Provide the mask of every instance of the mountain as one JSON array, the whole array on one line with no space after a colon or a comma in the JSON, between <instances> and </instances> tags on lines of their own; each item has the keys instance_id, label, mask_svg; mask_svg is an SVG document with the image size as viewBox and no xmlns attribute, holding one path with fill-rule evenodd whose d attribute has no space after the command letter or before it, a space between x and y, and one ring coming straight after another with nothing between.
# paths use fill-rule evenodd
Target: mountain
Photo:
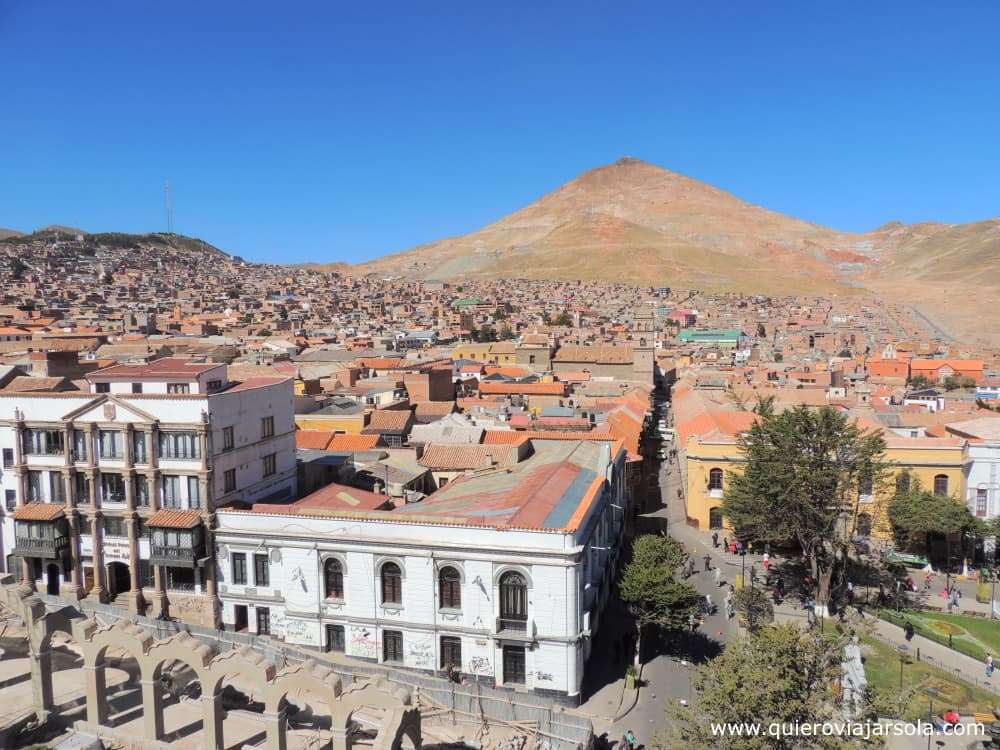
<instances>
[{"instance_id":1,"label":"mountain","mask_svg":"<svg viewBox=\"0 0 1000 750\"><path fill-rule=\"evenodd\" d=\"M11 237L15 237L22 236L25 234L17 230L6 228L0 227L0 240L2 240Z\"/></svg>"},{"instance_id":2,"label":"mountain","mask_svg":"<svg viewBox=\"0 0 1000 750\"><path fill-rule=\"evenodd\" d=\"M608 166L593 169L516 212L474 233L424 245L356 267L355 272L404 275L430 279L511 275L538 278L570 278L624 281L723 291L734 290L773 294L853 291L848 277L872 267L876 260L858 249L863 237L805 222L746 202L720 189L628 156Z\"/></svg>"}]
</instances>

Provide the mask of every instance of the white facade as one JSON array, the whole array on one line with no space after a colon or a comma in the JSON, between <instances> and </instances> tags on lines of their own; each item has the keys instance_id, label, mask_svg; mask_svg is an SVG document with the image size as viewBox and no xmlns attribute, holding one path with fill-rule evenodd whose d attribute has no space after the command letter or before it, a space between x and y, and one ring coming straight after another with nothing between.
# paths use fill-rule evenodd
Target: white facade
<instances>
[{"instance_id":1,"label":"white facade","mask_svg":"<svg viewBox=\"0 0 1000 750\"><path fill-rule=\"evenodd\" d=\"M3 452L0 485L4 501L0 523L0 564L5 572L21 573L15 562L15 510L29 503L62 504L71 523L69 548L64 556L37 561L33 574L53 594L72 586L77 596L93 590L102 598L129 590L134 596L153 586L149 539L142 525L159 510L195 511L208 525L216 508L224 503L293 497L296 487L293 391L291 380L267 379L237 383L225 382L225 367L209 367L187 381L188 393L165 393L168 382L143 373L140 366L129 380L113 381L107 391L92 380L92 393L0 394L0 448ZM206 570L199 566L179 584L187 594L206 594ZM168 592L173 576L163 575L163 585Z\"/></svg>"},{"instance_id":2,"label":"white facade","mask_svg":"<svg viewBox=\"0 0 1000 750\"><path fill-rule=\"evenodd\" d=\"M428 518L413 520L393 511L351 512L320 516L226 510L217 515L216 541L222 615L226 627L266 630L287 642L344 651L347 655L430 672L444 669L455 644L460 644L460 664L454 667L467 679L482 679L498 685L548 693L572 705L579 700L583 669L612 581L627 500L623 451L614 462L604 459L606 480L576 531L528 530L437 523ZM526 618L513 629L500 604L518 596L514 574L526 583ZM401 573L399 602L384 600L382 574L386 565L396 565ZM336 560L342 577L342 592L329 592L324 572L328 560ZM457 573L459 601L443 592L442 572L449 568ZM387 658L387 638L399 638L397 658ZM267 585L258 585L256 567L267 567Z\"/></svg>"},{"instance_id":3,"label":"white facade","mask_svg":"<svg viewBox=\"0 0 1000 750\"><path fill-rule=\"evenodd\" d=\"M1000 516L1000 441L990 441L978 442L970 441L968 445L969 464L967 482L967 505L972 514L983 519L990 519Z\"/></svg>"}]
</instances>

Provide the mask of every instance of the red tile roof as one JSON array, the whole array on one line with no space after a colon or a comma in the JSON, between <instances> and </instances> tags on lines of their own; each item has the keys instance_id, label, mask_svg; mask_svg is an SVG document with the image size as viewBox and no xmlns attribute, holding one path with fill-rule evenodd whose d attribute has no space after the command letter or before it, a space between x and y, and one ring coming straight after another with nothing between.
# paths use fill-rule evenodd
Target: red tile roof
<instances>
[{"instance_id":1,"label":"red tile roof","mask_svg":"<svg viewBox=\"0 0 1000 750\"><path fill-rule=\"evenodd\" d=\"M64 516L64 506L60 504L50 503L44 503L32 502L24 505L16 509L14 515L15 520L38 521L52 521Z\"/></svg>"},{"instance_id":2,"label":"red tile roof","mask_svg":"<svg viewBox=\"0 0 1000 750\"><path fill-rule=\"evenodd\" d=\"M196 511L166 510L160 510L147 520L147 526L181 529L188 529L196 527L200 522L200 514Z\"/></svg>"}]
</instances>

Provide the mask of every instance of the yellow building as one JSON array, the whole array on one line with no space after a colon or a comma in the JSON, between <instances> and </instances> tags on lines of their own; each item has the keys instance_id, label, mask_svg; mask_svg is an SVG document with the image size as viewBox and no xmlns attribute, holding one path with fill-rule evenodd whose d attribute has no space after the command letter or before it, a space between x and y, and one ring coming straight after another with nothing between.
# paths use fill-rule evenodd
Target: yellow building
<instances>
[{"instance_id":1,"label":"yellow building","mask_svg":"<svg viewBox=\"0 0 1000 750\"><path fill-rule=\"evenodd\" d=\"M722 516L721 508L727 485L734 472L740 472L745 462L739 443L739 435L752 427L756 415L727 408L686 385L673 391L677 446L689 522L701 529L729 528ZM915 479L927 490L959 498L966 497L966 480L969 461L966 441L962 439L929 437L911 438L899 436L877 423L869 422L858 425L867 429L881 429L886 443L885 458L890 467L886 480L871 493L858 495L859 532L887 539L891 534L887 514L888 505L901 475L906 474Z\"/></svg>"},{"instance_id":2,"label":"yellow building","mask_svg":"<svg viewBox=\"0 0 1000 750\"><path fill-rule=\"evenodd\" d=\"M363 411L353 414L334 415L321 413L322 410L314 413L295 415L295 421L296 427L301 430L316 430L334 432L344 434L360 434L367 425L369 415Z\"/></svg>"}]
</instances>

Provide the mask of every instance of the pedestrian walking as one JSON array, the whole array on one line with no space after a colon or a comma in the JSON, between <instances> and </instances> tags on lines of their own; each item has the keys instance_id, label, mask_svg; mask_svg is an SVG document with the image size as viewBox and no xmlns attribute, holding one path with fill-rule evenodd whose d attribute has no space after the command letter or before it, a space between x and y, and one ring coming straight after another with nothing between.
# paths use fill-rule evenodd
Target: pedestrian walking
<instances>
[{"instance_id":1,"label":"pedestrian walking","mask_svg":"<svg viewBox=\"0 0 1000 750\"><path fill-rule=\"evenodd\" d=\"M778 591L779 595L783 597L784 593L784 584L783 579L779 577L776 582L776 590Z\"/></svg>"},{"instance_id":2,"label":"pedestrian walking","mask_svg":"<svg viewBox=\"0 0 1000 750\"><path fill-rule=\"evenodd\" d=\"M904 625L904 632L905 638L908 642L911 641L914 635L915 631L914 627L911 622L907 620Z\"/></svg>"},{"instance_id":3,"label":"pedestrian walking","mask_svg":"<svg viewBox=\"0 0 1000 750\"><path fill-rule=\"evenodd\" d=\"M689 614L688 623L691 632L695 631L697 627L697 619L694 614Z\"/></svg>"},{"instance_id":4,"label":"pedestrian walking","mask_svg":"<svg viewBox=\"0 0 1000 750\"><path fill-rule=\"evenodd\" d=\"M723 540L723 548L727 553L730 552L730 543L728 539L728 537L724 537Z\"/></svg>"},{"instance_id":5,"label":"pedestrian walking","mask_svg":"<svg viewBox=\"0 0 1000 750\"><path fill-rule=\"evenodd\" d=\"M637 740L635 735L630 728L626 733L626 741L630 750L636 750L638 745Z\"/></svg>"},{"instance_id":6,"label":"pedestrian walking","mask_svg":"<svg viewBox=\"0 0 1000 750\"><path fill-rule=\"evenodd\" d=\"M987 654L985 661L986 665L986 675L988 679L991 679L995 668L993 658L991 654Z\"/></svg>"},{"instance_id":7,"label":"pedestrian walking","mask_svg":"<svg viewBox=\"0 0 1000 750\"><path fill-rule=\"evenodd\" d=\"M719 544L718 539L719 541L719 537L718 532L713 532L712 536L713 544L713 548L718 548Z\"/></svg>"},{"instance_id":8,"label":"pedestrian walking","mask_svg":"<svg viewBox=\"0 0 1000 750\"><path fill-rule=\"evenodd\" d=\"M715 569L715 584L718 588L721 584L721 568L717 567Z\"/></svg>"},{"instance_id":9,"label":"pedestrian walking","mask_svg":"<svg viewBox=\"0 0 1000 750\"><path fill-rule=\"evenodd\" d=\"M852 582L848 581L846 588L846 593L847 599L849 603L853 603L854 599L854 588Z\"/></svg>"},{"instance_id":10,"label":"pedestrian walking","mask_svg":"<svg viewBox=\"0 0 1000 750\"><path fill-rule=\"evenodd\" d=\"M704 562L704 572L709 572L711 569L711 557L709 554L705 554L703 558Z\"/></svg>"},{"instance_id":11,"label":"pedestrian walking","mask_svg":"<svg viewBox=\"0 0 1000 750\"><path fill-rule=\"evenodd\" d=\"M762 562L762 567L764 568L765 572L769 571L770 567L770 561L769 556L765 555Z\"/></svg>"}]
</instances>

